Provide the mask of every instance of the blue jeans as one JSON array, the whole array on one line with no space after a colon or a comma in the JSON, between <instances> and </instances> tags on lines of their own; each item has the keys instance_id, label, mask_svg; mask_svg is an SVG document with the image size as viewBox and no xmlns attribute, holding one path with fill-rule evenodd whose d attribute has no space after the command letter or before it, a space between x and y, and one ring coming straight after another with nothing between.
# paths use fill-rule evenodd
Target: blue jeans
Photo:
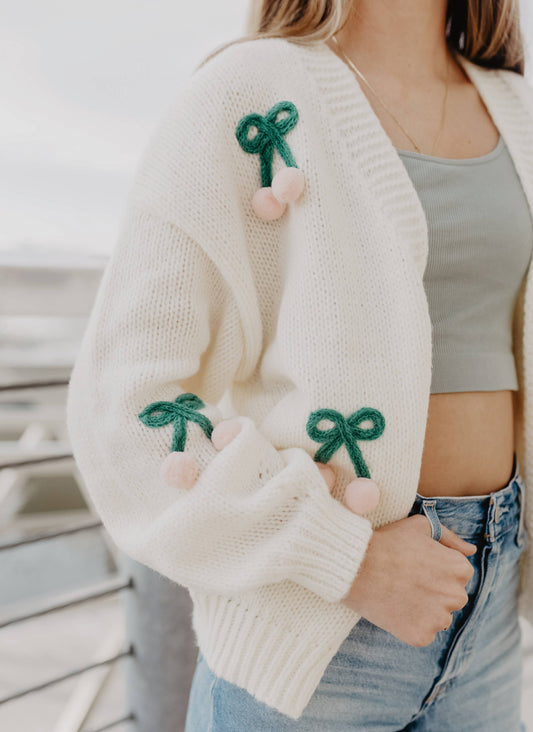
<instances>
[{"instance_id":1,"label":"blue jeans","mask_svg":"<svg viewBox=\"0 0 533 732\"><path fill-rule=\"evenodd\" d=\"M521 631L518 620L517 603L519 575L518 560L529 540L524 524L522 510L524 485L515 454L511 479L503 488L483 496L445 497L427 498L417 493L410 515L424 512L431 524L433 538L439 540L441 524L477 546L477 553L468 558L475 570L466 588L469 602L454 614L449 630L438 632L433 642L424 648L411 646L363 618L357 622L332 659L301 718L294 720L256 699L244 689L215 676L200 651L190 694L185 732L218 732L303 730L317 732L408 732L520 732L526 729L521 720L522 660Z\"/></svg>"}]
</instances>

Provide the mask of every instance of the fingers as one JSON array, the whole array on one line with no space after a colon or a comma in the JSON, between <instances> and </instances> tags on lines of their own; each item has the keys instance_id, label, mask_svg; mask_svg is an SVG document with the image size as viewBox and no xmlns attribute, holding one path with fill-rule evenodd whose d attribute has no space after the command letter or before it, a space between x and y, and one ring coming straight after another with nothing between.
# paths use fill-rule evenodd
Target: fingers
<instances>
[{"instance_id":1,"label":"fingers","mask_svg":"<svg viewBox=\"0 0 533 732\"><path fill-rule=\"evenodd\" d=\"M476 545L466 541L458 536L455 532L444 526L442 526L442 535L439 542L450 548L456 549L465 555L470 556L476 553L477 549Z\"/></svg>"},{"instance_id":2,"label":"fingers","mask_svg":"<svg viewBox=\"0 0 533 732\"><path fill-rule=\"evenodd\" d=\"M457 550L466 556L471 556L476 553L477 549L476 545L466 541L460 537L453 531L441 524L442 534L439 542L443 545ZM336 477L335 472L331 466L325 464L317 463L318 466L330 491L334 488ZM432 530L431 521L423 514L419 515L425 519L424 524L428 536L432 536ZM358 513L364 513L364 511L354 511Z\"/></svg>"},{"instance_id":3,"label":"fingers","mask_svg":"<svg viewBox=\"0 0 533 732\"><path fill-rule=\"evenodd\" d=\"M476 553L477 549L476 545L466 541L461 538L454 532L452 530L441 524L441 536L439 543L450 548L457 550L466 556L470 556ZM430 520L422 513L420 514L415 514L409 518L418 520L423 527L425 532L428 536L432 536L432 526Z\"/></svg>"},{"instance_id":4,"label":"fingers","mask_svg":"<svg viewBox=\"0 0 533 732\"><path fill-rule=\"evenodd\" d=\"M477 549L476 545L464 540L448 527L441 524L441 536L439 540L439 544L443 544L451 549L455 549L466 556L471 556L476 553ZM432 536L432 529L431 522L425 514L421 513L410 517L413 518L420 516L420 524L422 525L422 519L425 519L423 523L424 530L428 536Z\"/></svg>"}]
</instances>

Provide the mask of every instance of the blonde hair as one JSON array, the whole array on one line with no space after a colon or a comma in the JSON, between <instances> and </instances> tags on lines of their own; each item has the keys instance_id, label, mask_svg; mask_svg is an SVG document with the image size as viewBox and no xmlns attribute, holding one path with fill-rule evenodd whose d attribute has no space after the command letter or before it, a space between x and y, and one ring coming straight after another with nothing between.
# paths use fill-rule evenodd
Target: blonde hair
<instances>
[{"instance_id":1,"label":"blonde hair","mask_svg":"<svg viewBox=\"0 0 533 732\"><path fill-rule=\"evenodd\" d=\"M449 45L478 65L494 68L505 68L524 75L525 65L524 41L520 25L520 13L519 0L448 0L446 20L446 34ZM201 61L197 69L222 50L232 44L267 37L287 38L294 42L303 44L327 40L344 26L357 0L250 0L246 23L246 35L220 45Z\"/></svg>"}]
</instances>

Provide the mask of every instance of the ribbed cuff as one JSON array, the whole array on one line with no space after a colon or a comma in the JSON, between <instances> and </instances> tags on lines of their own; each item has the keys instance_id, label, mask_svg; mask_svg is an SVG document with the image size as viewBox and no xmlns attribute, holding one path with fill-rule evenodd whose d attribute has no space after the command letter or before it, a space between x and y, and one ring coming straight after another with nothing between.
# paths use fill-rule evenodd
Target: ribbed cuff
<instances>
[{"instance_id":1,"label":"ribbed cuff","mask_svg":"<svg viewBox=\"0 0 533 732\"><path fill-rule=\"evenodd\" d=\"M373 531L370 521L362 516L355 514L327 492L319 491L310 497L302 518L305 522L305 531L301 532L298 538L298 545L294 547L291 579L319 595L329 602L338 602L347 595L357 574Z\"/></svg>"},{"instance_id":2,"label":"ribbed cuff","mask_svg":"<svg viewBox=\"0 0 533 732\"><path fill-rule=\"evenodd\" d=\"M297 633L272 618L268 618L245 600L234 597L226 597L189 590L194 604L192 622L197 642L209 666L217 676L245 689L259 701L296 720L301 716L320 682L329 663L354 625L361 617L343 605L334 605L323 613L324 623L318 623L320 610L313 608L300 597L296 600L303 614L309 613L313 622L312 630L305 626ZM264 609L270 614L277 599L273 596L266 601ZM283 603L284 591L280 591L278 602ZM280 718L279 728L284 727L287 720Z\"/></svg>"}]
</instances>

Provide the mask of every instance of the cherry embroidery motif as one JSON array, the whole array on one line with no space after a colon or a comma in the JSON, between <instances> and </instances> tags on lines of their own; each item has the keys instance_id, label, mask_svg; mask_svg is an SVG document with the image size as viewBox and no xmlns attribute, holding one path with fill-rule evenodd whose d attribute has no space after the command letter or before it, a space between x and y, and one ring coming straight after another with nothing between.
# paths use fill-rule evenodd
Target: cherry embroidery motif
<instances>
[{"instance_id":1,"label":"cherry embroidery motif","mask_svg":"<svg viewBox=\"0 0 533 732\"><path fill-rule=\"evenodd\" d=\"M347 485L345 491L344 502L354 513L363 514L375 508L379 501L379 487L371 478L370 472L356 441L376 439L382 435L385 428L385 420L383 415L379 410L368 407L363 407L346 418L337 410L325 408L316 410L311 413L307 421L306 430L310 438L323 444L314 455L314 460L321 463L327 463L338 449L344 444L358 477ZM326 429L319 429L318 424L323 418L333 422L333 427ZM374 425L370 428L361 428L360 424L369 419Z\"/></svg>"},{"instance_id":2,"label":"cherry embroidery motif","mask_svg":"<svg viewBox=\"0 0 533 732\"><path fill-rule=\"evenodd\" d=\"M242 430L242 424L235 418L223 419L214 427L208 417L197 411L206 405L195 393L181 393L174 401L156 401L145 407L137 416L144 425L153 429L172 424L174 429L170 452L160 466L160 476L167 485L182 489L192 488L198 478L199 466L194 456L185 451L189 421L196 423L211 441L214 448L219 452L232 442ZM344 441L354 459L368 471L355 441L357 439L373 439L383 432L384 422L381 413L376 410L364 409L352 415L347 420L334 410L318 410L310 415L307 425L307 431L312 438L325 443L316 453L314 459L326 462ZM371 479L362 477L351 482L346 488L344 503L354 513L363 514L373 509L379 501L379 488ZM335 473L329 465L319 464L323 479L331 492L335 482ZM324 418L332 419L334 415L337 426L331 430L318 430L317 423ZM356 423L369 418L375 422L372 430L361 430ZM262 480L265 470L261 470L257 476Z\"/></svg>"},{"instance_id":3,"label":"cherry embroidery motif","mask_svg":"<svg viewBox=\"0 0 533 732\"><path fill-rule=\"evenodd\" d=\"M257 215L264 220L273 220L278 218L286 211L287 203L299 199L304 187L304 175L297 165L291 151L284 137L298 122L298 112L294 103L284 100L272 106L264 116L256 112L249 113L240 119L236 129L236 137L244 152L260 155L261 188L256 191L252 199L252 206ZM274 149L276 149L288 167L281 169L272 179L272 166ZM251 127L257 128L257 133L250 139L248 134ZM277 120L279 112L287 112L289 115Z\"/></svg>"}]
</instances>

